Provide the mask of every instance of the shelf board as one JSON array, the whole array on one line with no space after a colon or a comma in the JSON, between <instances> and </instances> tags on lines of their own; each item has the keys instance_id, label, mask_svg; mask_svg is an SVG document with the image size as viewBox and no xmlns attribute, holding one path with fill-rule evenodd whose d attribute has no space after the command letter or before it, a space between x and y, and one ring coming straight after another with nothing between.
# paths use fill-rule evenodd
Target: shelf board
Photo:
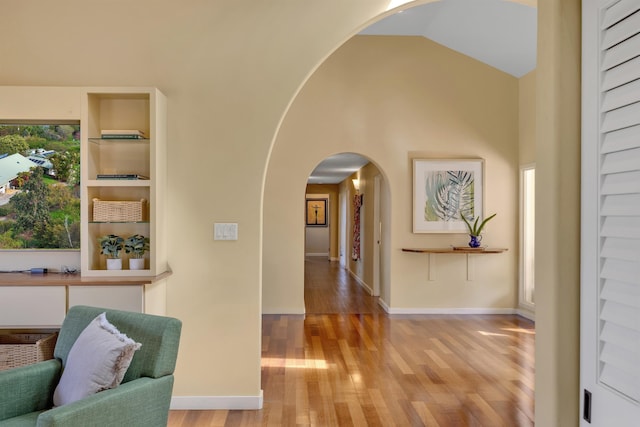
<instances>
[{"instance_id":1,"label":"shelf board","mask_svg":"<svg viewBox=\"0 0 640 427\"><path fill-rule=\"evenodd\" d=\"M151 187L151 179L147 180L119 179L89 179L87 182L87 187Z\"/></svg>"},{"instance_id":2,"label":"shelf board","mask_svg":"<svg viewBox=\"0 0 640 427\"><path fill-rule=\"evenodd\" d=\"M150 138L137 139L131 138L132 139L126 138L121 139L113 138L88 138L89 142L99 145L116 144L150 144Z\"/></svg>"},{"instance_id":3,"label":"shelf board","mask_svg":"<svg viewBox=\"0 0 640 427\"><path fill-rule=\"evenodd\" d=\"M89 224L148 224L151 222L147 221L89 221Z\"/></svg>"},{"instance_id":4,"label":"shelf board","mask_svg":"<svg viewBox=\"0 0 640 427\"><path fill-rule=\"evenodd\" d=\"M509 250L505 248L459 248L447 247L449 248L402 248L402 252L423 253L450 254L490 254L501 253Z\"/></svg>"},{"instance_id":5,"label":"shelf board","mask_svg":"<svg viewBox=\"0 0 640 427\"><path fill-rule=\"evenodd\" d=\"M90 274L83 275L79 274L71 274L51 273L39 275L20 273L8 273L0 274L0 286L55 286L64 285L69 286L92 285L142 285L156 282L164 279L168 277L173 273L169 270L154 276L149 274L150 270L146 270L118 270L113 274L114 270L90 270Z\"/></svg>"}]
</instances>

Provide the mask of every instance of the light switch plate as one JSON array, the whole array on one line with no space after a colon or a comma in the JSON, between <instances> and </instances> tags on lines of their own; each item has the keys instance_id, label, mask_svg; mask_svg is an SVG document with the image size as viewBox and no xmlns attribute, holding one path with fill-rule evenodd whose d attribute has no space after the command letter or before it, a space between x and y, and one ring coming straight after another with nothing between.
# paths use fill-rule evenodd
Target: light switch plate
<instances>
[{"instance_id":1,"label":"light switch plate","mask_svg":"<svg viewBox=\"0 0 640 427\"><path fill-rule=\"evenodd\" d=\"M214 223L214 240L238 240L238 223Z\"/></svg>"}]
</instances>

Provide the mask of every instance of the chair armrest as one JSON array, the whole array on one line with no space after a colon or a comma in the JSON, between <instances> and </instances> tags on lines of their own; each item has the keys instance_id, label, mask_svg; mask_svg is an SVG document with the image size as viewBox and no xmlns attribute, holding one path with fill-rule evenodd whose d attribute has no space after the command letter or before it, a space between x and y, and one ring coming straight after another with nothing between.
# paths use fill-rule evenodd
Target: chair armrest
<instances>
[{"instance_id":1,"label":"chair armrest","mask_svg":"<svg viewBox=\"0 0 640 427\"><path fill-rule=\"evenodd\" d=\"M60 378L61 364L57 359L49 360L8 370L0 371L0 420L6 419L51 407L53 392Z\"/></svg>"},{"instance_id":2,"label":"chair armrest","mask_svg":"<svg viewBox=\"0 0 640 427\"><path fill-rule=\"evenodd\" d=\"M102 391L79 401L51 409L40 414L37 425L39 427L86 426L92 425L97 426L122 426L151 427L166 426L168 419L168 415L174 378L172 374L156 379L144 377L122 384L114 389Z\"/></svg>"}]
</instances>

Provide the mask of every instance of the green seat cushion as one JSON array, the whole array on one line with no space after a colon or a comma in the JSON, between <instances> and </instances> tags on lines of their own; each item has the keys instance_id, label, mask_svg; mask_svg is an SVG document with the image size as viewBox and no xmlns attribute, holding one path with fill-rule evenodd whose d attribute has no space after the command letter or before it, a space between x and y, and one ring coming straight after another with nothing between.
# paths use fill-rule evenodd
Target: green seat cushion
<instances>
[{"instance_id":1,"label":"green seat cushion","mask_svg":"<svg viewBox=\"0 0 640 427\"><path fill-rule=\"evenodd\" d=\"M1 421L0 422L0 427L32 427L36 426L38 417L44 410L38 411L29 413L16 417Z\"/></svg>"}]
</instances>

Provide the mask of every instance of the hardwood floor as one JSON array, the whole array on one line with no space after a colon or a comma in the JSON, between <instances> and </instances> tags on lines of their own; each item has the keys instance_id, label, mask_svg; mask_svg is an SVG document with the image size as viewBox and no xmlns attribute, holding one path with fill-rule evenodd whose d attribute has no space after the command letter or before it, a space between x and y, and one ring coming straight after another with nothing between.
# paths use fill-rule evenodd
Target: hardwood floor
<instances>
[{"instance_id":1,"label":"hardwood floor","mask_svg":"<svg viewBox=\"0 0 640 427\"><path fill-rule=\"evenodd\" d=\"M382 309L378 304L378 298L370 296L355 280L346 270L342 269L338 262L329 262L326 257L306 257L305 262L305 310L307 314L348 313L383 313Z\"/></svg>"},{"instance_id":2,"label":"hardwood floor","mask_svg":"<svg viewBox=\"0 0 640 427\"><path fill-rule=\"evenodd\" d=\"M263 337L262 386L264 393L264 409L251 411L170 411L169 426L465 426L532 426L534 406L534 348L535 332L533 323L518 316L500 315L386 315L378 306L375 298L369 296L335 263L311 259L306 262L305 287L307 316L263 315Z\"/></svg>"}]
</instances>

